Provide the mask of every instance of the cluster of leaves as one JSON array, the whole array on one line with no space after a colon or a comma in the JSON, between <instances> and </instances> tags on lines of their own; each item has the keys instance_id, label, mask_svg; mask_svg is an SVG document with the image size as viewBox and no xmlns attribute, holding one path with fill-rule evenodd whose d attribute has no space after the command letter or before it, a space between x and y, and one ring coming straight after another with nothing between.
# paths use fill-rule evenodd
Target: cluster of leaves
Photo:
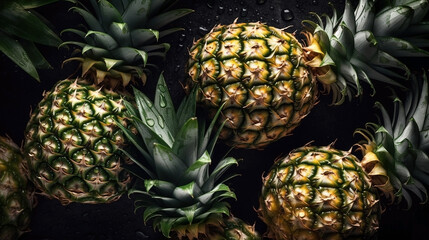
<instances>
[{"instance_id":1,"label":"cluster of leaves","mask_svg":"<svg viewBox=\"0 0 429 240\"><path fill-rule=\"evenodd\" d=\"M58 1L57 0L4 0L0 2L0 51L31 76L39 81L39 75L36 69L49 68L50 65L35 44L57 47L61 44L61 40L52 29L48 26L47 21L33 9Z\"/></svg>"}]
</instances>

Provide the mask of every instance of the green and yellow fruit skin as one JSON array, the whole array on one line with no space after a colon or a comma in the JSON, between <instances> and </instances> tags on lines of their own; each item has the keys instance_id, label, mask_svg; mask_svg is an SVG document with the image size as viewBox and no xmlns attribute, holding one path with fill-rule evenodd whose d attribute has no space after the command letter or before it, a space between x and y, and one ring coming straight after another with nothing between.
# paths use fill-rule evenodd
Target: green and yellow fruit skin
<instances>
[{"instance_id":1,"label":"green and yellow fruit skin","mask_svg":"<svg viewBox=\"0 0 429 240\"><path fill-rule=\"evenodd\" d=\"M238 218L234 217L230 217L224 221L224 227L223 225L224 232L222 237L218 238L220 240L220 239L225 240L260 240L261 238L257 232L255 230L254 226L252 226L246 223L242 220ZM215 240L216 238L212 239Z\"/></svg>"},{"instance_id":2,"label":"green and yellow fruit skin","mask_svg":"<svg viewBox=\"0 0 429 240\"><path fill-rule=\"evenodd\" d=\"M220 137L233 146L243 148L262 148L272 142L290 133L309 112L316 102L317 93L316 80L305 65L302 46L293 35L276 28L258 22L256 23L235 23L228 25L218 25L204 37L196 42L190 50L190 59L188 63L188 71L193 84L198 84L199 88L197 102L209 111L209 115L214 115L218 108L225 102L219 122L226 122Z\"/></svg>"},{"instance_id":3,"label":"green and yellow fruit skin","mask_svg":"<svg viewBox=\"0 0 429 240\"><path fill-rule=\"evenodd\" d=\"M36 185L45 195L59 199L63 205L71 202L92 203L100 203L116 201L127 189L127 185L130 181L130 176L123 167L126 162L119 153L118 148L124 146L127 141L122 132L117 126L116 121L127 125L127 121L124 115L126 111L123 101L123 97L117 93L88 83L85 79L79 78L75 80L67 79L59 82L55 85L52 91L45 93L44 98L32 114L27 126L24 145L30 176Z\"/></svg>"},{"instance_id":4,"label":"green and yellow fruit skin","mask_svg":"<svg viewBox=\"0 0 429 240\"><path fill-rule=\"evenodd\" d=\"M0 137L0 239L5 240L16 240L25 232L29 231L30 218L34 200L32 192L28 185L28 183L24 169L24 159L20 149L12 140L4 137Z\"/></svg>"},{"instance_id":5,"label":"green and yellow fruit skin","mask_svg":"<svg viewBox=\"0 0 429 240\"><path fill-rule=\"evenodd\" d=\"M366 239L374 235L378 228L380 211L378 196L369 178L355 156L348 152L335 149L331 146L321 147L306 146L294 150L285 157L278 160L264 178L259 211L261 218L268 226L268 236L277 239Z\"/></svg>"},{"instance_id":6,"label":"green and yellow fruit skin","mask_svg":"<svg viewBox=\"0 0 429 240\"><path fill-rule=\"evenodd\" d=\"M429 10L428 0L383 1L361 0L355 5L345 0L345 8L341 16L334 8L332 15L314 16L317 21L303 20L305 44L301 45L294 35L277 28L258 23L236 23L216 26L205 36L194 43L190 50L190 58L188 64L189 82L200 86L198 103L212 115L219 106L226 102L218 125L226 121L225 128L220 136L227 144L240 148L261 148L291 133L317 102L317 93L316 78L324 92L332 94L332 104L340 104L357 96L363 95L362 83L367 84L375 95L375 81L394 86L404 88L403 84L410 74L410 69L399 59L403 57L429 57L429 52L425 51L428 42L421 37L429 32L424 17Z\"/></svg>"}]
</instances>

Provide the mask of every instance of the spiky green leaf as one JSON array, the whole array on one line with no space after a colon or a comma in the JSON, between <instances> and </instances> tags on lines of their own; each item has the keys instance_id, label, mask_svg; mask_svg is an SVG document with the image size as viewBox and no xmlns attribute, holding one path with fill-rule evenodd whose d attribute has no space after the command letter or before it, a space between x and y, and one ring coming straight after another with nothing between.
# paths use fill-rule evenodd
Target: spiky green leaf
<instances>
[{"instance_id":1,"label":"spiky green leaf","mask_svg":"<svg viewBox=\"0 0 429 240\"><path fill-rule=\"evenodd\" d=\"M163 118L167 127L170 131L174 137L179 129L177 129L177 118L173 102L169 93L168 87L163 76L163 74L161 74L158 80L157 86L156 88L154 104L155 107Z\"/></svg>"},{"instance_id":2,"label":"spiky green leaf","mask_svg":"<svg viewBox=\"0 0 429 240\"><path fill-rule=\"evenodd\" d=\"M21 68L31 76L37 80L40 81L39 76L35 67L33 63L24 48L18 42L4 34L0 32L0 51L4 53L7 56Z\"/></svg>"}]
</instances>

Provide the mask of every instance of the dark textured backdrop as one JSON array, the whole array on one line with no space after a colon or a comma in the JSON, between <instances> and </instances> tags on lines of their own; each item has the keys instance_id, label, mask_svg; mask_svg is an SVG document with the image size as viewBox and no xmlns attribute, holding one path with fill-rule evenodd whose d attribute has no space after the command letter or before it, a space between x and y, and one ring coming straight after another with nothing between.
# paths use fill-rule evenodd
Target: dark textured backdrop
<instances>
[{"instance_id":1,"label":"dark textured backdrop","mask_svg":"<svg viewBox=\"0 0 429 240\"><path fill-rule=\"evenodd\" d=\"M255 222L257 230L264 232L265 228L254 210L258 205L262 173L267 172L275 159L295 148L314 140L314 145L326 145L336 140L336 148L349 149L359 138L353 136L354 128L363 127L366 121L375 121L375 111L372 107L375 100L388 101L388 92L382 86L378 85L379 92L374 98L368 97L370 92L367 88L365 97L348 102L340 106L329 106L330 100L329 96L321 96L320 102L302 122L292 135L272 144L263 151L255 150L233 150L230 154L242 160L239 166L232 169L242 175L230 181L230 185L236 192L238 201L231 203L233 214L251 223ZM317 0L183 0L178 4L194 9L194 13L173 24L177 26L184 26L185 31L176 34L170 38L171 46L163 70L174 99L177 103L184 95L180 82L184 82L185 74L184 67L186 63L189 49L194 39L200 38L216 24L230 24L237 18L239 22L252 21L260 21L279 28L293 26L287 31L294 31L300 40L304 37L300 34L302 20L311 18L310 12L332 13L327 1ZM31 225L32 231L23 236L22 240L120 240L161 239L160 234L154 233L150 225L144 226L142 216L134 214L132 200L124 196L117 202L106 205L93 205L71 204L63 207L58 201L40 196ZM41 71L42 83L37 83L12 64L4 57L0 57L0 79L2 83L0 90L0 134L9 134L18 144L22 141L25 125L29 118L29 112L41 100L43 91L49 90L54 83L75 73L76 64L68 64L61 68L62 61L70 56L71 50L46 48L42 48L54 69ZM388 208L383 215L378 239L426 239L429 234L429 206L414 206L410 211L404 211L397 207ZM55 3L38 11L52 22L57 32L83 22L80 16L68 11L70 3ZM147 86L143 89L149 96L153 95L155 82L158 72L149 78ZM222 155L229 149L220 142L216 149L218 156ZM331 0L341 13L345 1ZM284 10L290 15L281 17Z\"/></svg>"}]
</instances>

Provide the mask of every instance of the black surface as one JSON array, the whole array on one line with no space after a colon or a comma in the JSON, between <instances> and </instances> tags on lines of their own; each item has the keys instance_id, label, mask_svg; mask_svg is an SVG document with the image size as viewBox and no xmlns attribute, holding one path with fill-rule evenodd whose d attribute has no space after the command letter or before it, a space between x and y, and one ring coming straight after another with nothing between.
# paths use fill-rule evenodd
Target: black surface
<instances>
[{"instance_id":1,"label":"black surface","mask_svg":"<svg viewBox=\"0 0 429 240\"><path fill-rule=\"evenodd\" d=\"M387 101L389 91L384 90L383 86L377 85L379 91L374 98L369 97L370 90L366 88L365 97L348 102L340 106L330 106L330 96L321 96L320 102L302 122L292 135L272 144L263 151L255 150L234 150L229 154L242 160L239 166L232 170L242 175L230 181L230 186L236 192L238 201L231 202L233 214L251 223L255 222L257 228L262 234L265 230L264 225L258 218L254 208L258 208L258 198L260 191L262 173L267 172L275 159L295 148L314 140L314 145L327 145L336 140L335 147L348 150L360 138L352 136L355 128L362 127L369 121L375 121L375 111L372 106L375 100ZM292 1L278 0L222 0L183 0L179 3L186 7L195 9L195 13L175 22L175 26L185 26L186 30L170 38L171 46L163 70L175 102L179 102L184 95L180 82L184 82L184 68L192 41L201 37L217 24L230 24L237 18L239 22L260 21L279 28L291 26L288 31L296 32L298 38L304 39L299 33L302 29L300 21L311 18L309 12L332 13L328 1L316 0L296 0ZM35 209L31 227L32 231L23 235L22 240L65 240L78 239L82 240L161 239L160 234L154 233L150 225L144 226L142 216L133 214L133 201L124 196L116 203L96 205L72 204L63 207L58 201L40 196L38 205ZM0 79L2 83L0 90L0 134L8 134L18 143L22 142L25 125L29 118L29 112L41 100L43 91L49 90L54 83L75 73L76 64L68 64L61 68L62 61L70 56L71 50L46 48L42 47L54 69L41 71L42 82L38 83L12 64L4 57L0 58ZM429 234L429 205L418 205L406 212L397 207L390 208L383 214L378 239L426 239ZM57 31L82 23L80 16L68 11L70 3L56 3L38 10L53 23ZM158 72L153 74L143 91L152 97ZM281 14L284 9L290 10L295 17L288 21L283 20ZM219 142L215 153L221 157L229 148ZM332 1L341 13L344 2L338 0ZM67 40L68 34L62 37Z\"/></svg>"}]
</instances>

